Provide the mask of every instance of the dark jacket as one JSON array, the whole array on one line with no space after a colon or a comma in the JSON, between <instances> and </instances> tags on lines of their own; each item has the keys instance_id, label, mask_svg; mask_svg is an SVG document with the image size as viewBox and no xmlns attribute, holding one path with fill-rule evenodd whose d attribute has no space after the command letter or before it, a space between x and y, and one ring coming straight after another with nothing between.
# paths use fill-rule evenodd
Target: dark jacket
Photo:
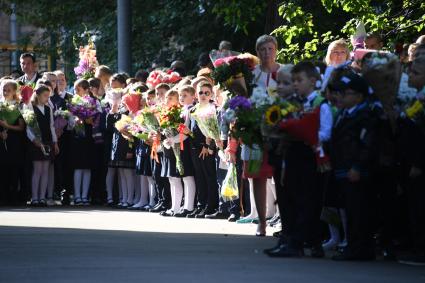
<instances>
[{"instance_id":1,"label":"dark jacket","mask_svg":"<svg viewBox=\"0 0 425 283\"><path fill-rule=\"evenodd\" d=\"M332 165L335 171L335 175L337 179L346 178L348 172L351 168L356 169L364 177L370 174L374 153L376 149L376 136L375 138L376 122L366 102L358 105L356 109L350 114L343 115L344 111L338 114L332 133L330 145L330 149Z\"/></svg>"},{"instance_id":2,"label":"dark jacket","mask_svg":"<svg viewBox=\"0 0 425 283\"><path fill-rule=\"evenodd\" d=\"M24 75L18 78L17 81L21 82L25 84L26 84L25 77L25 73ZM35 83L37 83L38 80L41 79L42 75L41 74L37 72L36 74L36 78L34 82Z\"/></svg>"}]
</instances>

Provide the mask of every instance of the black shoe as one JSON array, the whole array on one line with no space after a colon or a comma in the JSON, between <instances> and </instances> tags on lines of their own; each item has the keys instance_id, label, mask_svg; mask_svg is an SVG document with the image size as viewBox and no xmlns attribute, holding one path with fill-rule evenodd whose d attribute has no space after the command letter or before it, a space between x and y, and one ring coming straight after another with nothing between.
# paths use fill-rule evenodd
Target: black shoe
<instances>
[{"instance_id":1,"label":"black shoe","mask_svg":"<svg viewBox=\"0 0 425 283\"><path fill-rule=\"evenodd\" d=\"M173 216L175 214L171 211L162 211L160 214L160 216L169 217Z\"/></svg>"},{"instance_id":2,"label":"black shoe","mask_svg":"<svg viewBox=\"0 0 425 283\"><path fill-rule=\"evenodd\" d=\"M185 218L189 215L193 213L193 211L191 211L184 209L184 210L178 213L174 214L174 217L181 218Z\"/></svg>"},{"instance_id":3,"label":"black shoe","mask_svg":"<svg viewBox=\"0 0 425 283\"><path fill-rule=\"evenodd\" d=\"M217 211L217 212L210 214L206 214L205 217L207 219L226 219L230 216L229 215L223 212Z\"/></svg>"},{"instance_id":4,"label":"black shoe","mask_svg":"<svg viewBox=\"0 0 425 283\"><path fill-rule=\"evenodd\" d=\"M229 221L227 222L235 222L241 217L236 215L236 214L231 214L227 220Z\"/></svg>"},{"instance_id":5,"label":"black shoe","mask_svg":"<svg viewBox=\"0 0 425 283\"><path fill-rule=\"evenodd\" d=\"M384 260L390 261L394 261L398 259L397 258L393 250L388 248L382 250L382 254L384 258Z\"/></svg>"},{"instance_id":6,"label":"black shoe","mask_svg":"<svg viewBox=\"0 0 425 283\"><path fill-rule=\"evenodd\" d=\"M271 219L267 221L267 224L271 226L272 227L276 225L278 224L276 223L280 223L280 217L279 215L275 215L275 216L271 218Z\"/></svg>"},{"instance_id":7,"label":"black shoe","mask_svg":"<svg viewBox=\"0 0 425 283\"><path fill-rule=\"evenodd\" d=\"M353 252L348 248L347 248L337 252L333 257L332 255L332 260L339 261L368 261L375 260L376 256L374 252L364 252L366 251L360 252Z\"/></svg>"},{"instance_id":8,"label":"black shoe","mask_svg":"<svg viewBox=\"0 0 425 283\"><path fill-rule=\"evenodd\" d=\"M280 237L277 242L277 243L273 248L265 249L262 251L267 254L268 253L274 250L278 249L283 245L287 244L287 242L286 238L282 237Z\"/></svg>"},{"instance_id":9,"label":"black shoe","mask_svg":"<svg viewBox=\"0 0 425 283\"><path fill-rule=\"evenodd\" d=\"M283 233L282 231L277 231L279 232L275 232L273 233L273 237L277 238L281 238Z\"/></svg>"},{"instance_id":10,"label":"black shoe","mask_svg":"<svg viewBox=\"0 0 425 283\"><path fill-rule=\"evenodd\" d=\"M194 215L196 216L194 217L198 219L199 218L205 218L206 212L206 211L207 210L204 209L200 210L198 214Z\"/></svg>"},{"instance_id":11,"label":"black shoe","mask_svg":"<svg viewBox=\"0 0 425 283\"><path fill-rule=\"evenodd\" d=\"M300 257L304 256L304 252L302 248L298 248L290 247L289 245L283 244L278 247L267 252L265 251L266 254L271 257Z\"/></svg>"},{"instance_id":12,"label":"black shoe","mask_svg":"<svg viewBox=\"0 0 425 283\"><path fill-rule=\"evenodd\" d=\"M311 257L316 258L323 258L325 255L324 251L321 244L317 245L315 245L311 247Z\"/></svg>"},{"instance_id":13,"label":"black shoe","mask_svg":"<svg viewBox=\"0 0 425 283\"><path fill-rule=\"evenodd\" d=\"M161 205L159 206L157 206L149 210L149 212L155 213L162 212L166 211L168 209L165 206Z\"/></svg>"},{"instance_id":14,"label":"black shoe","mask_svg":"<svg viewBox=\"0 0 425 283\"><path fill-rule=\"evenodd\" d=\"M195 218L197 214L198 214L203 210L200 208L196 208L192 213L187 215L186 217L189 218Z\"/></svg>"}]
</instances>

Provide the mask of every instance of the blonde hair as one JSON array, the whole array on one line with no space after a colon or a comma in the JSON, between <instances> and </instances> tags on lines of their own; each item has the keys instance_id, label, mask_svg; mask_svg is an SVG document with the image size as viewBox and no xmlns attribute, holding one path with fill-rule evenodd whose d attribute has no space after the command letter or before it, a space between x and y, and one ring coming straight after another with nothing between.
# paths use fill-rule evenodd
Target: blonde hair
<instances>
[{"instance_id":1,"label":"blonde hair","mask_svg":"<svg viewBox=\"0 0 425 283\"><path fill-rule=\"evenodd\" d=\"M13 99L17 101L19 101L20 98L18 93L18 89L19 85L18 84L15 80L11 79L2 79L0 85L0 101L4 100L4 96L3 91L4 87L8 85L12 85L14 87L15 91L15 93Z\"/></svg>"},{"instance_id":2,"label":"blonde hair","mask_svg":"<svg viewBox=\"0 0 425 283\"><path fill-rule=\"evenodd\" d=\"M348 44L344 39L340 39L330 43L329 47L328 45L327 53L325 58L325 62L327 66L331 65L331 59L330 59L332 51L337 48L344 48L346 52L346 59L347 61L350 57L350 51L348 45Z\"/></svg>"},{"instance_id":3,"label":"blonde hair","mask_svg":"<svg viewBox=\"0 0 425 283\"><path fill-rule=\"evenodd\" d=\"M173 96L178 97L179 95L177 91L173 89L171 89L166 92L165 97L169 96Z\"/></svg>"},{"instance_id":4,"label":"blonde hair","mask_svg":"<svg viewBox=\"0 0 425 283\"><path fill-rule=\"evenodd\" d=\"M185 85L183 86L178 89L179 95L182 92L186 92L193 96L195 96L196 91L192 86L188 85Z\"/></svg>"}]
</instances>

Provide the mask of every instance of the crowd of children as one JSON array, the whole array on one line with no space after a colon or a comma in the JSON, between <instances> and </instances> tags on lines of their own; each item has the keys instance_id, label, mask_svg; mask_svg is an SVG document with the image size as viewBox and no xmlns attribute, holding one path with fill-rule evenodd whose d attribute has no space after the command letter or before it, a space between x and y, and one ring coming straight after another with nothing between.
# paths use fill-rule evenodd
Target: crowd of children
<instances>
[{"instance_id":1,"label":"crowd of children","mask_svg":"<svg viewBox=\"0 0 425 283\"><path fill-rule=\"evenodd\" d=\"M325 251L334 250L333 260L371 260L376 258L377 245L387 259L394 259L409 244L414 252L398 261L419 265L425 262L425 40L423 35L410 48L407 58L397 58L394 66L379 72L392 74L400 66L395 78L397 90L392 93L392 79L372 72L377 65L390 65L396 55L372 50L382 48L380 36L373 35L365 38L366 49L358 49L351 53L346 42L341 39L330 44L324 63L303 62L283 65L276 62L277 40L267 35L258 38L256 49L259 60L253 71L252 87L245 88L245 96L260 92L267 96L276 95L285 102L300 106L293 117L286 116L273 124L274 135L263 135L261 167L253 174L249 169L251 157L246 158L246 144L231 133L238 121L227 121L226 103L236 94L243 96L243 91L214 81L212 61L204 65L195 76L185 76L184 62L176 62L168 73L170 81L163 79L152 81L152 73L140 71L132 78L124 73L115 73L105 65L97 66L91 79L80 78L74 82L71 93L67 91L68 82L62 71L37 73L35 55L23 53L20 58L23 76L18 78L6 76L0 79L0 201L2 205L27 205L34 206L74 205L78 206L105 205L116 208L158 213L165 217L221 219L239 223L258 223L257 236L266 236L266 225L281 225L277 246L264 252L271 257L300 257L308 247L313 257L325 257ZM141 121L146 136L141 137L119 126L126 118L134 119L145 109L155 109L158 122L157 129L148 128L152 125ZM213 138L207 135L197 116L199 109L213 108L220 126L220 138ZM221 193L228 166L232 163L236 166L239 196L227 200ZM310 127L304 124L309 116L315 119L313 143L291 131ZM171 130L162 126L170 122L173 109L179 109L179 127ZM232 55L230 43L223 42L218 53ZM168 109L167 116L161 117L163 110Z\"/></svg>"}]
</instances>

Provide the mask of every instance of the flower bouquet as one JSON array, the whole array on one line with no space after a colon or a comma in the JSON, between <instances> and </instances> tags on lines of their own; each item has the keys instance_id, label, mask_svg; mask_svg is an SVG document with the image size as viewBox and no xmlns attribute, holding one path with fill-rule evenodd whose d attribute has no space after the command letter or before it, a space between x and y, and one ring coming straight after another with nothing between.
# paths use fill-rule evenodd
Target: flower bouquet
<instances>
[{"instance_id":1,"label":"flower bouquet","mask_svg":"<svg viewBox=\"0 0 425 283\"><path fill-rule=\"evenodd\" d=\"M73 115L70 120L72 125L76 131L78 135L84 136L85 133L84 122L91 124L93 124L96 117L100 114L99 110L97 106L97 101L94 97L86 96L82 97L78 95L74 95L68 105L69 112Z\"/></svg>"},{"instance_id":2,"label":"flower bouquet","mask_svg":"<svg viewBox=\"0 0 425 283\"><path fill-rule=\"evenodd\" d=\"M416 97L416 98L407 105L402 113L402 117L408 118L416 124L422 125L420 127L425 133L425 94L425 87Z\"/></svg>"},{"instance_id":3,"label":"flower bouquet","mask_svg":"<svg viewBox=\"0 0 425 283\"><path fill-rule=\"evenodd\" d=\"M5 121L9 124L12 125L14 124L21 114L20 112L17 104L13 104L3 101L4 102L0 102L0 120L4 120Z\"/></svg>"},{"instance_id":4,"label":"flower bouquet","mask_svg":"<svg viewBox=\"0 0 425 283\"><path fill-rule=\"evenodd\" d=\"M213 79L218 83L235 95L248 96L252 87L251 84L252 84L253 76L252 72L256 64L258 64L258 58L250 54L242 54L237 56L232 56L228 58L223 58L218 62L214 62L215 68L212 74Z\"/></svg>"},{"instance_id":5,"label":"flower bouquet","mask_svg":"<svg viewBox=\"0 0 425 283\"><path fill-rule=\"evenodd\" d=\"M147 79L147 84L150 88L154 88L159 84L161 83L174 84L181 80L182 79L179 73L171 71L166 72L161 70L153 70L149 75Z\"/></svg>"},{"instance_id":6,"label":"flower bouquet","mask_svg":"<svg viewBox=\"0 0 425 283\"><path fill-rule=\"evenodd\" d=\"M26 105L29 103L33 93L35 86L33 85L24 85L20 87L20 91L21 101Z\"/></svg>"},{"instance_id":7,"label":"flower bouquet","mask_svg":"<svg viewBox=\"0 0 425 283\"><path fill-rule=\"evenodd\" d=\"M130 132L132 128L133 124L133 120L131 116L125 115L121 115L121 118L115 123L115 127L122 135L127 141L128 139L130 146L134 141L134 139Z\"/></svg>"},{"instance_id":8,"label":"flower bouquet","mask_svg":"<svg viewBox=\"0 0 425 283\"><path fill-rule=\"evenodd\" d=\"M42 140L41 131L38 124L34 111L31 107L29 107L22 110L21 113L26 125L31 131L35 137L34 141L32 142L36 141L40 143L41 144L41 148L40 148L42 152L45 156L49 156L50 154L51 149L49 145L46 145L42 144Z\"/></svg>"},{"instance_id":9,"label":"flower bouquet","mask_svg":"<svg viewBox=\"0 0 425 283\"><path fill-rule=\"evenodd\" d=\"M123 96L126 94L126 90L125 89L117 88L109 88L106 92L104 100L105 105L107 103L111 105L116 104L120 104L121 101Z\"/></svg>"},{"instance_id":10,"label":"flower bouquet","mask_svg":"<svg viewBox=\"0 0 425 283\"><path fill-rule=\"evenodd\" d=\"M88 79L94 77L95 69L99 64L96 57L96 52L93 41L89 40L89 41L88 45L79 47L79 62L78 66L74 68L74 71L77 77L77 78L81 78Z\"/></svg>"},{"instance_id":11,"label":"flower bouquet","mask_svg":"<svg viewBox=\"0 0 425 283\"><path fill-rule=\"evenodd\" d=\"M140 110L141 104L142 94L140 93L131 93L124 95L122 98L122 102L130 112L131 114L135 114L136 113Z\"/></svg>"},{"instance_id":12,"label":"flower bouquet","mask_svg":"<svg viewBox=\"0 0 425 283\"><path fill-rule=\"evenodd\" d=\"M134 133L140 133L139 139L147 140L147 136L152 132L156 133L160 131L160 127L159 122L157 116L159 116L159 110L155 107L145 107L144 109L140 110L134 118L133 122L135 123L134 129ZM160 140L156 138L153 142L151 150L151 158L159 163L158 155L157 152L160 145Z\"/></svg>"},{"instance_id":13,"label":"flower bouquet","mask_svg":"<svg viewBox=\"0 0 425 283\"><path fill-rule=\"evenodd\" d=\"M303 142L312 147L316 154L316 160L319 172L326 172L330 170L330 160L328 155L326 155L321 144L320 145L318 132L320 127L320 107L316 107L313 111L304 112L300 113L299 117L297 116L282 120L279 125L280 129L294 138Z\"/></svg>"},{"instance_id":14,"label":"flower bouquet","mask_svg":"<svg viewBox=\"0 0 425 283\"><path fill-rule=\"evenodd\" d=\"M390 120L394 131L398 114L395 108L397 95L401 78L402 70L401 64L398 58L395 54L382 52L372 52L365 54L362 60L362 72L363 76L372 88L375 95L379 100L383 106L383 110Z\"/></svg>"},{"instance_id":15,"label":"flower bouquet","mask_svg":"<svg viewBox=\"0 0 425 283\"><path fill-rule=\"evenodd\" d=\"M260 171L263 156L261 146L263 142L261 131L260 121L262 117L261 111L253 105L250 99L243 96L236 96L227 102L224 118L231 124L230 131L230 135L234 138L241 141L242 145L243 143L241 156L243 161L248 161L248 172L254 174Z\"/></svg>"},{"instance_id":16,"label":"flower bouquet","mask_svg":"<svg viewBox=\"0 0 425 283\"><path fill-rule=\"evenodd\" d=\"M289 119L297 117L297 115L301 109L301 105L284 100L279 100L278 102L271 105L266 108L265 111L264 117L261 124L261 129L263 136L268 137L272 137L281 138L283 134L275 131L277 124L283 120Z\"/></svg>"},{"instance_id":17,"label":"flower bouquet","mask_svg":"<svg viewBox=\"0 0 425 283\"><path fill-rule=\"evenodd\" d=\"M176 159L176 163L177 169L181 175L184 175L184 170L182 161L180 157L180 152L182 148L182 145L179 146L178 143L174 143L174 138L178 135L180 135L180 144L182 144L182 133L180 132L181 126L184 122L182 116L182 108L179 106L173 106L163 109L160 113L159 120L159 124L161 129L161 133L167 138L163 143L165 148L172 148L174 154Z\"/></svg>"},{"instance_id":18,"label":"flower bouquet","mask_svg":"<svg viewBox=\"0 0 425 283\"><path fill-rule=\"evenodd\" d=\"M221 188L221 195L224 201L231 201L235 200L239 198L239 192L237 178L237 174L236 167L233 163L229 165L229 166L225 179Z\"/></svg>"},{"instance_id":19,"label":"flower bouquet","mask_svg":"<svg viewBox=\"0 0 425 283\"><path fill-rule=\"evenodd\" d=\"M220 130L218 122L217 114L215 106L213 104L209 104L202 107L198 105L194 113L192 113L192 116L196 121L202 133L205 137L213 139L216 141L220 141Z\"/></svg>"},{"instance_id":20,"label":"flower bouquet","mask_svg":"<svg viewBox=\"0 0 425 283\"><path fill-rule=\"evenodd\" d=\"M63 110L59 109L54 112L54 125L55 129L61 133L62 133L64 129L68 124L69 119L71 118L71 113L67 110Z\"/></svg>"}]
</instances>

